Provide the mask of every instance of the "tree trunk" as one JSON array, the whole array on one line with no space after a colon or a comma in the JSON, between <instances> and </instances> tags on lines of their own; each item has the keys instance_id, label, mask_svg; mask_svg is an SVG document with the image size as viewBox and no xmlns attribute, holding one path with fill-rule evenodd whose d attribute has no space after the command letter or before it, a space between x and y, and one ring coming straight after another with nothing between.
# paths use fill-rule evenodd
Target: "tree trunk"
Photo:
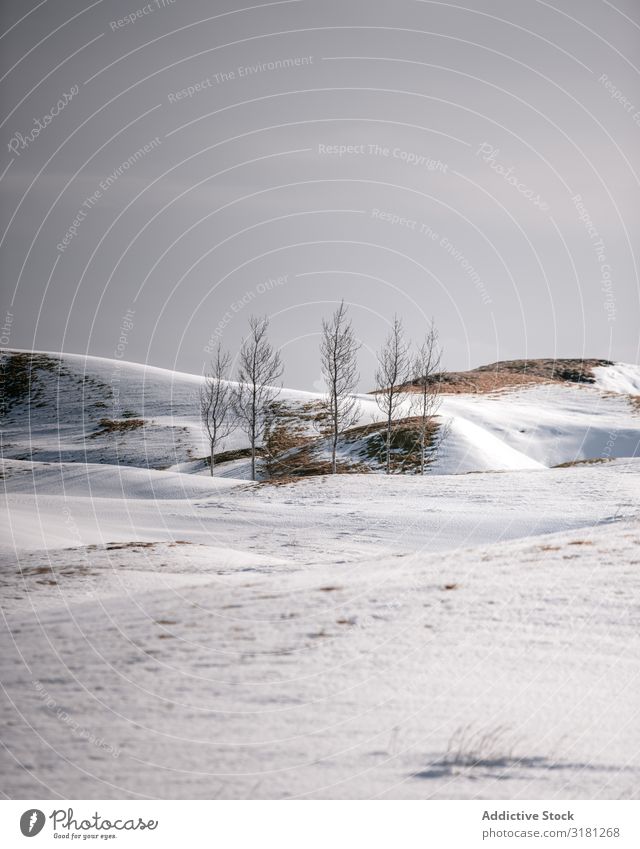
<instances>
[{"instance_id":1,"label":"tree trunk","mask_svg":"<svg viewBox=\"0 0 640 849\"><path fill-rule=\"evenodd\" d=\"M255 441L252 441L251 450L251 476L252 481L256 481L256 456Z\"/></svg>"},{"instance_id":2,"label":"tree trunk","mask_svg":"<svg viewBox=\"0 0 640 849\"><path fill-rule=\"evenodd\" d=\"M214 445L212 442L210 450L210 476L213 477L214 463L215 463L214 456Z\"/></svg>"},{"instance_id":3,"label":"tree trunk","mask_svg":"<svg viewBox=\"0 0 640 849\"><path fill-rule=\"evenodd\" d=\"M337 440L337 434L335 431L334 434L332 448L332 474L336 475L337 471L337 462L336 458Z\"/></svg>"},{"instance_id":4,"label":"tree trunk","mask_svg":"<svg viewBox=\"0 0 640 849\"><path fill-rule=\"evenodd\" d=\"M389 412L387 423L386 446L386 474L389 475L390 473L390 463L391 441L391 432L392 424L391 413Z\"/></svg>"},{"instance_id":5,"label":"tree trunk","mask_svg":"<svg viewBox=\"0 0 640 849\"><path fill-rule=\"evenodd\" d=\"M333 390L333 435L332 458L332 474L336 474L337 469L336 456L336 452L339 426L338 393L335 379L334 377ZM334 359L334 375L337 370L337 365Z\"/></svg>"}]
</instances>

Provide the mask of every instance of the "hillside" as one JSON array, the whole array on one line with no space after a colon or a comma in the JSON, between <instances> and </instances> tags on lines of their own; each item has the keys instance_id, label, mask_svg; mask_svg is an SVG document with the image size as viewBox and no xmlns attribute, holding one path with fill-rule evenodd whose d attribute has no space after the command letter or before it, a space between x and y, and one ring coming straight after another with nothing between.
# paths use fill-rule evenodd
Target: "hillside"
<instances>
[{"instance_id":1,"label":"hillside","mask_svg":"<svg viewBox=\"0 0 640 849\"><path fill-rule=\"evenodd\" d=\"M576 461L637 456L640 444L640 367L599 360L524 360L498 363L447 376L443 401L432 444L447 432L437 456L430 452L430 473L442 474L543 468ZM80 355L12 352L2 353L6 403L2 450L4 458L46 462L86 462L207 473L203 459L207 453L197 412L198 376L137 364ZM327 472L328 447L317 431L318 394L284 389L277 400L284 427L282 437L283 455L277 467L283 475ZM371 395L360 395L361 419L341 441L339 455L342 471L382 471L380 413ZM215 473L225 477L247 478L249 465L242 455L248 443L239 429L220 448L223 457ZM400 450L412 439L409 418L394 437ZM416 471L415 459L396 463L395 471ZM409 390L402 414L409 417Z\"/></svg>"},{"instance_id":2,"label":"hillside","mask_svg":"<svg viewBox=\"0 0 640 849\"><path fill-rule=\"evenodd\" d=\"M530 359L502 361L482 366L463 372L448 372L435 374L428 379L429 384L438 384L444 393L488 393L517 387L528 386L544 383L572 384L588 384L595 385L597 381L597 369L607 369L616 365L611 361L599 359L560 359ZM411 384L405 384L406 391L412 391L415 387Z\"/></svg>"}]
</instances>

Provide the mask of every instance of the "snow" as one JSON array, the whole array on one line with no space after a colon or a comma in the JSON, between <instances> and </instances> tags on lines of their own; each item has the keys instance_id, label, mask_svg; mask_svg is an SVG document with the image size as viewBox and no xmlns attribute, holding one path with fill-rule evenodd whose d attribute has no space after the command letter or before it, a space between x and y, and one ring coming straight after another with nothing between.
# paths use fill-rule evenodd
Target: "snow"
<instances>
[{"instance_id":1,"label":"snow","mask_svg":"<svg viewBox=\"0 0 640 849\"><path fill-rule=\"evenodd\" d=\"M2 592L3 630L0 763L6 794L16 798L636 798L640 768L634 683L639 675L640 414L626 396L602 385L540 386L487 396L448 396L441 411L452 427L432 474L421 476L362 474L309 478L278 486L246 481L247 460L221 463L212 479L198 455L200 434L191 399L200 378L140 366L62 355L66 375L44 386L24 430L25 408L12 411L3 437ZM90 437L102 412L90 413L116 364L128 404L154 425L129 432L114 448L113 437ZM304 404L317 395L287 392L287 404ZM372 398L363 397L364 416L377 416ZM86 370L97 384L79 387L77 376ZM611 381L626 373L615 366L604 369ZM556 469L558 462L600 459Z\"/></svg>"},{"instance_id":2,"label":"snow","mask_svg":"<svg viewBox=\"0 0 640 849\"><path fill-rule=\"evenodd\" d=\"M199 545L104 546L19 554L19 564L4 563L4 611L11 640L2 660L3 717L11 719L2 736L24 769L5 761L14 795L87 797L282 798L290 797L593 798L635 794L640 766L634 732L637 705L627 689L638 674L638 521L611 521L615 513L631 515L638 490L639 462L616 463L553 471L447 477L442 501L429 480L392 478L359 476L233 494L256 504L212 507L221 534L237 551ZM468 725L476 738L495 731L496 741L475 766L451 762L451 739ZM85 730L110 744L118 757L69 732L34 681ZM610 496L588 515L582 508L608 489ZM538 514L526 519L529 505L537 505Z\"/></svg>"},{"instance_id":3,"label":"snow","mask_svg":"<svg viewBox=\"0 0 640 849\"><path fill-rule=\"evenodd\" d=\"M203 377L135 363L90 356L37 352L51 359L56 366L34 385L38 393L30 405L18 405L9 413L3 432L3 456L18 459L34 459L43 461L94 462L165 469L208 454L208 449L199 419L197 396ZM116 435L99 433L101 418L122 419L125 413L144 420L145 424L140 430ZM302 404L318 398L316 394L284 388L279 398L287 403ZM246 436L239 430L219 445L221 452L247 446Z\"/></svg>"},{"instance_id":4,"label":"snow","mask_svg":"<svg viewBox=\"0 0 640 849\"><path fill-rule=\"evenodd\" d=\"M5 461L5 532L20 549L44 549L65 545L84 545L119 540L182 540L209 545L225 544L238 550L272 551L278 553L284 537L290 547L302 546L308 554L315 549L321 559L332 548L326 537L327 528L339 526L337 553L347 556L352 548L358 556L362 545L393 551L409 527L415 545L438 550L472 541L480 543L592 524L633 509L637 488L636 475L623 472L617 464L604 464L594 477L546 470L505 475L420 477L352 475L335 479L301 481L294 488L256 487L236 479L77 464L49 465ZM496 500L500 508L487 515L488 507ZM549 498L550 480L555 481L553 498Z\"/></svg>"},{"instance_id":5,"label":"snow","mask_svg":"<svg viewBox=\"0 0 640 849\"><path fill-rule=\"evenodd\" d=\"M202 377L134 363L66 354L47 354L61 366L47 377L36 406L30 408L28 429L24 428L24 408L17 408L7 421L3 437L3 457L27 460L102 463L160 469L187 470L206 475L206 467L199 461L208 451L197 413L196 396ZM432 471L441 475L473 471L530 469L587 459L638 456L640 443L640 415L627 394L640 388L640 366L619 364L595 369L595 385L541 385L489 395L443 395L442 420L451 424L445 447ZM125 410L146 422L140 430L114 435L99 432L102 417L120 418ZM294 410L321 398L317 393L283 389L279 399ZM361 425L382 419L372 395L360 395ZM250 477L248 462L241 460L221 466L216 473L225 478L236 476L246 480ZM247 448L247 440L240 429L219 445L219 451ZM409 414L408 397L403 412ZM316 432L307 424L309 434Z\"/></svg>"},{"instance_id":6,"label":"snow","mask_svg":"<svg viewBox=\"0 0 640 849\"><path fill-rule=\"evenodd\" d=\"M453 472L458 473L477 471L498 471L522 469L538 469L545 468L543 464L530 458L524 453L511 447L485 427L459 415L449 418L449 432L441 447L431 471L444 474Z\"/></svg>"},{"instance_id":7,"label":"snow","mask_svg":"<svg viewBox=\"0 0 640 849\"><path fill-rule=\"evenodd\" d=\"M599 389L588 386L561 386L550 384L487 396L478 395L445 397L441 413L456 422L463 420L474 424L499 441L504 450L503 457L495 444L489 460L493 468L527 468L521 455L536 463L549 467L562 463L594 458L631 457L640 455L640 416L625 396L605 397ZM467 470L488 468L477 461L475 453L468 451L465 455ZM474 432L471 445L485 445L479 433ZM443 470L449 473L457 471L455 460ZM507 448L519 453L509 456ZM453 443L459 428L454 428Z\"/></svg>"},{"instance_id":8,"label":"snow","mask_svg":"<svg viewBox=\"0 0 640 849\"><path fill-rule=\"evenodd\" d=\"M611 392L633 395L640 395L640 366L621 363L617 363L611 366L596 367L592 370L596 379L594 384L600 389Z\"/></svg>"}]
</instances>

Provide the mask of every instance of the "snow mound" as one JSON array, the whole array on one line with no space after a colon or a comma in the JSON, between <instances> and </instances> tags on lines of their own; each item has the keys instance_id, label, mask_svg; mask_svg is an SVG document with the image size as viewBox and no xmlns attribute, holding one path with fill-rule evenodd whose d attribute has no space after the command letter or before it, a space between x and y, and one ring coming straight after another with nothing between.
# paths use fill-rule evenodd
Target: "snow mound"
<instances>
[{"instance_id":1,"label":"snow mound","mask_svg":"<svg viewBox=\"0 0 640 849\"><path fill-rule=\"evenodd\" d=\"M611 366L596 367L592 369L593 374L595 378L595 385L602 390L623 394L636 395L640 395L640 366L621 363L617 363Z\"/></svg>"},{"instance_id":2,"label":"snow mound","mask_svg":"<svg viewBox=\"0 0 640 849\"><path fill-rule=\"evenodd\" d=\"M544 465L511 446L496 436L489 430L458 415L450 419L448 425L449 431L431 468L434 473L464 473L478 471L504 471L511 470L544 469Z\"/></svg>"},{"instance_id":3,"label":"snow mound","mask_svg":"<svg viewBox=\"0 0 640 849\"><path fill-rule=\"evenodd\" d=\"M202 476L173 471L167 471L100 464L72 463L45 463L9 460L0 460L5 493L51 495L63 495L68 498L72 497L122 499L174 500L221 494L242 485L242 481L230 478Z\"/></svg>"},{"instance_id":4,"label":"snow mound","mask_svg":"<svg viewBox=\"0 0 640 849\"><path fill-rule=\"evenodd\" d=\"M493 451L498 463L491 468L504 469L506 463L522 459L518 455L524 455L536 463L549 467L565 463L596 458L634 457L640 455L640 418L626 396L604 396L602 390L589 385L562 386L558 385L541 385L533 387L494 395L444 396L441 413L453 419L452 438L455 446L460 420L471 422L519 454L515 455ZM487 443L485 436L476 431L464 463L464 471L486 469L487 454L482 454ZM456 465L442 464L442 471L455 472ZM460 459L460 448L451 452L454 464ZM472 449L475 443L480 453L475 468L476 456ZM523 468L517 465L510 468Z\"/></svg>"}]
</instances>

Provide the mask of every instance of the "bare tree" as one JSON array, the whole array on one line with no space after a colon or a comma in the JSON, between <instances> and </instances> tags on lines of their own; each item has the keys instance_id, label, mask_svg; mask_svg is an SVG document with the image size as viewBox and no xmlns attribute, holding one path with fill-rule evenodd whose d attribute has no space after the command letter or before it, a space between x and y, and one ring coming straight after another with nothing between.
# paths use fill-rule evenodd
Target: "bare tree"
<instances>
[{"instance_id":1,"label":"bare tree","mask_svg":"<svg viewBox=\"0 0 640 849\"><path fill-rule=\"evenodd\" d=\"M256 453L257 445L263 435L269 408L282 389L275 385L282 375L283 369L279 352L275 350L268 340L269 321L266 317L260 318L252 316L249 321L249 332L242 345L239 357L238 385L234 397L234 406L240 421L240 425L249 438L251 449L251 470L252 480L256 480Z\"/></svg>"},{"instance_id":2,"label":"bare tree","mask_svg":"<svg viewBox=\"0 0 640 849\"><path fill-rule=\"evenodd\" d=\"M332 450L332 474L337 472L336 450L340 434L356 423L360 414L360 407L354 394L359 377L357 366L357 353L360 347L356 340L351 321L347 316L347 308L343 300L330 319L322 321L322 336L320 349L322 373L327 387L327 393L322 403L324 430L330 435Z\"/></svg>"},{"instance_id":3,"label":"bare tree","mask_svg":"<svg viewBox=\"0 0 640 849\"><path fill-rule=\"evenodd\" d=\"M214 358L212 359L209 372L205 376L205 381L199 392L199 405L201 421L208 437L210 458L210 473L213 477L215 461L215 448L220 441L231 434L238 426L237 420L229 415L233 410L233 399L232 390L227 378L231 357L218 345Z\"/></svg>"},{"instance_id":4,"label":"bare tree","mask_svg":"<svg viewBox=\"0 0 640 849\"><path fill-rule=\"evenodd\" d=\"M421 344L418 348L413 361L412 384L417 388L411 400L411 413L418 419L417 426L420 451L420 472L423 476L425 472L425 452L428 438L432 429L434 419L440 407L441 402L440 393L441 384L439 378L441 374L442 351L437 330L432 322Z\"/></svg>"},{"instance_id":5,"label":"bare tree","mask_svg":"<svg viewBox=\"0 0 640 849\"><path fill-rule=\"evenodd\" d=\"M386 473L390 475L391 467L391 441L395 419L402 403L403 399L401 386L409 379L411 368L409 353L404 338L404 331L401 319L395 314L391 330L377 356L378 364L375 375L376 385L375 398L379 408L385 417L386 425Z\"/></svg>"}]
</instances>

